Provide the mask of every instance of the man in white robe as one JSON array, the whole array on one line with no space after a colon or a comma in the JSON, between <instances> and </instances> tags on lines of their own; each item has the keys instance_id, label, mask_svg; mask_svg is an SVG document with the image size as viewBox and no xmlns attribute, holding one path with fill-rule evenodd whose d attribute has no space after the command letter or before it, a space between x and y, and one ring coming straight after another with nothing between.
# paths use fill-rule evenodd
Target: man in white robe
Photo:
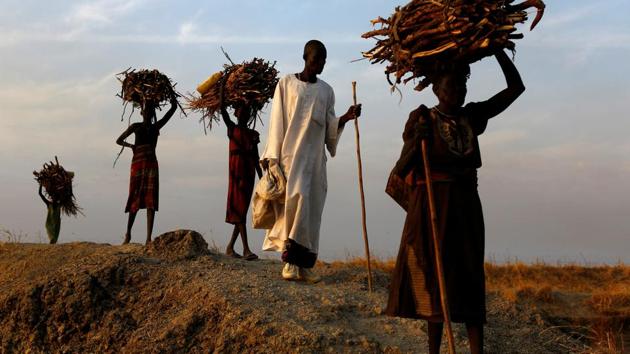
<instances>
[{"instance_id":1,"label":"man in white robe","mask_svg":"<svg viewBox=\"0 0 630 354\"><path fill-rule=\"evenodd\" d=\"M262 250L283 252L283 259L286 263L282 273L283 277L288 280L303 280L316 283L320 279L310 270L314 265L318 253L321 219L327 191L326 148L333 158L336 153L336 148L345 123L360 116L361 105L351 106L346 114L337 117L334 110L335 98L333 90L327 83L317 77L323 70L326 59L326 48L320 41L312 40L305 45L304 54L305 66L301 73L287 75L280 80L274 94L266 148L261 156L263 167L273 160L279 164L286 179L286 190L285 199L276 203L277 217L274 226L267 231Z\"/></svg>"}]
</instances>

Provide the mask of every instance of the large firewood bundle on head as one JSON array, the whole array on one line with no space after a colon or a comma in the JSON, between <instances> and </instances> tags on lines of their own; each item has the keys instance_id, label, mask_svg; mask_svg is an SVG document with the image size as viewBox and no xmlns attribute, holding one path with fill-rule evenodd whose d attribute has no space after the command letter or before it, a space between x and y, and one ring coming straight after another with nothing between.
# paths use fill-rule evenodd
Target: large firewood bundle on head
<instances>
[{"instance_id":1,"label":"large firewood bundle on head","mask_svg":"<svg viewBox=\"0 0 630 354\"><path fill-rule=\"evenodd\" d=\"M223 89L223 103L225 107L236 108L240 106L250 106L252 114L249 123L254 123L260 112L273 96L278 80L278 72L275 68L275 62L271 63L259 58L238 64L233 63L224 65L224 70L213 75L197 88L199 95L191 95L188 99L188 108L194 111L201 112L205 130L206 125L211 129L213 121L218 121L221 113L221 89Z\"/></svg>"},{"instance_id":2,"label":"large firewood bundle on head","mask_svg":"<svg viewBox=\"0 0 630 354\"><path fill-rule=\"evenodd\" d=\"M416 90L421 90L429 84L431 74L437 63L446 61L472 63L503 49L515 50L515 40L523 38L523 33L517 33L516 25L523 23L529 18L526 9L533 7L538 9L537 15L531 26L532 30L541 18L544 10L544 3L540 0L530 0L517 4L513 4L514 0L414 0L402 7L397 7L393 15L386 19L380 17L372 21L373 26L380 25L378 29L363 34L362 38L373 38L378 41L373 48L362 54L373 63L389 62L385 72L391 86L417 79L421 80ZM393 74L396 78L393 82L389 76Z\"/></svg>"},{"instance_id":3,"label":"large firewood bundle on head","mask_svg":"<svg viewBox=\"0 0 630 354\"><path fill-rule=\"evenodd\" d=\"M151 107L161 109L161 106L170 101L173 96L180 97L181 95L175 91L175 84L165 75L156 70L143 70L137 71L129 69L116 76L122 85L121 92L117 95L124 101L125 107L129 103L138 108Z\"/></svg>"},{"instance_id":4,"label":"large firewood bundle on head","mask_svg":"<svg viewBox=\"0 0 630 354\"><path fill-rule=\"evenodd\" d=\"M63 212L69 216L75 216L81 212L81 208L76 204L76 200L73 193L72 184L74 173L66 170L60 165L55 155L55 162L51 162L45 163L40 171L34 171L35 180L42 186L47 197L54 203L59 203Z\"/></svg>"}]
</instances>

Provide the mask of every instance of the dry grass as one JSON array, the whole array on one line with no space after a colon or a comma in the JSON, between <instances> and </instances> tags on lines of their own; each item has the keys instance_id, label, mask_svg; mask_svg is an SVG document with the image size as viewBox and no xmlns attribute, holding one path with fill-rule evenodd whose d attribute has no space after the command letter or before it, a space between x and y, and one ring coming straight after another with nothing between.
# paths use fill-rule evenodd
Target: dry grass
<instances>
[{"instance_id":1,"label":"dry grass","mask_svg":"<svg viewBox=\"0 0 630 354\"><path fill-rule=\"evenodd\" d=\"M630 294L630 267L625 264L597 266L591 267L572 264L566 265L551 265L543 263L527 264L517 262L499 265L486 262L486 278L489 289L503 292L513 290L518 291L526 288L541 289L549 286L555 291L586 293L609 293L614 288L617 292L623 289ZM625 284L625 287L620 287L619 284Z\"/></svg>"},{"instance_id":2,"label":"dry grass","mask_svg":"<svg viewBox=\"0 0 630 354\"><path fill-rule=\"evenodd\" d=\"M626 282L627 283L619 283L614 285L607 289L598 289L593 292L591 297L587 302L592 308L602 314L628 316L630 317L630 283Z\"/></svg>"},{"instance_id":3,"label":"dry grass","mask_svg":"<svg viewBox=\"0 0 630 354\"><path fill-rule=\"evenodd\" d=\"M349 257L344 261L339 260L328 263L332 268L339 267L366 267L366 259L361 257ZM381 270L389 273L393 271L395 266L395 259L391 259L385 260L378 258L371 258L371 265L372 269Z\"/></svg>"},{"instance_id":4,"label":"dry grass","mask_svg":"<svg viewBox=\"0 0 630 354\"><path fill-rule=\"evenodd\" d=\"M0 242L13 243L22 243L26 241L28 237L29 236L25 233L21 231L10 230L8 229L0 228Z\"/></svg>"},{"instance_id":5,"label":"dry grass","mask_svg":"<svg viewBox=\"0 0 630 354\"><path fill-rule=\"evenodd\" d=\"M544 309L548 316L568 319L574 322L576 331L582 332L589 343L592 352L601 353L624 353L624 342L630 339L627 334L630 329L630 266L622 264L589 267L575 264L555 266L543 263L527 264L518 262L501 265L486 263L486 277L488 290L499 293L505 298L516 303L527 302Z\"/></svg>"},{"instance_id":6,"label":"dry grass","mask_svg":"<svg viewBox=\"0 0 630 354\"><path fill-rule=\"evenodd\" d=\"M586 339L593 353L622 353L627 348L630 330L630 266L624 264L593 266L587 266L576 264L554 265L538 262L530 265L518 261L504 264L486 263L485 267L487 291L496 293L511 302L531 305L543 310L549 318L560 318L574 322L568 324L572 331L580 332L582 337ZM366 266L365 258L358 257L350 257L344 261L335 261L329 264L333 267ZM389 272L394 271L395 259L373 259L371 268Z\"/></svg>"}]
</instances>

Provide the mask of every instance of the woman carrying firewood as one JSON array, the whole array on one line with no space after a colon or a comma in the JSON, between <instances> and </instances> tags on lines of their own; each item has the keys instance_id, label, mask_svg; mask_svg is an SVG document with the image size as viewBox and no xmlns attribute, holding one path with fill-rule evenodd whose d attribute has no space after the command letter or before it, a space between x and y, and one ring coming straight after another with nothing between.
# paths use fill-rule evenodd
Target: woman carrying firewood
<instances>
[{"instance_id":1,"label":"woman carrying firewood","mask_svg":"<svg viewBox=\"0 0 630 354\"><path fill-rule=\"evenodd\" d=\"M255 260L259 257L250 250L247 239L246 218L252 196L256 174L262 178L262 170L259 163L258 143L260 142L259 133L247 125L254 119L256 113L248 103L234 104L234 114L238 120L236 124L231 120L226 108L224 97L224 82L222 82L220 89L221 112L222 118L227 128L227 133L229 140L229 180L226 213L226 222L235 225L231 237L226 249L226 255L236 258L243 258L247 260ZM240 233L244 252L242 256L234 251L234 245Z\"/></svg>"},{"instance_id":2,"label":"woman carrying firewood","mask_svg":"<svg viewBox=\"0 0 630 354\"><path fill-rule=\"evenodd\" d=\"M129 213L126 233L123 244L129 243L131 239L131 230L139 209L147 209L147 225L146 244L150 244L155 213L158 209L159 193L159 180L158 163L155 152L160 131L172 117L178 106L176 93L172 92L170 99L171 106L162 119L157 120L156 115L157 104L152 101L146 101L141 107L142 122L133 123L115 140L118 145L131 148L133 152L130 177L129 194L125 210ZM125 141L131 134L135 134L135 143L131 144Z\"/></svg>"},{"instance_id":3,"label":"woman carrying firewood","mask_svg":"<svg viewBox=\"0 0 630 354\"><path fill-rule=\"evenodd\" d=\"M429 353L439 353L443 328L446 328L450 354L456 352L450 322L466 323L471 353L483 353L483 325L486 321L484 263L484 220L477 188L477 170L481 165L478 137L483 133L489 120L508 108L525 89L517 69L503 50L515 50L515 41L524 38L515 26L527 22L529 8L537 8L537 14L529 29L534 28L543 16L545 5L542 0L509 1L475 0L430 1L412 0L407 4L396 8L394 14L387 19L380 17L372 21L372 25L380 27L362 36L377 39L376 46L363 54L374 64L387 62L385 73L391 86L415 80L420 80L415 89L419 91L430 85L439 102L432 109L423 105L411 112L403 133L404 148L388 180L386 191L407 213L395 269L392 276L386 313L393 316L424 319L428 321ZM506 79L507 87L486 101L465 104L470 64L487 57L496 58Z\"/></svg>"},{"instance_id":4,"label":"woman carrying firewood","mask_svg":"<svg viewBox=\"0 0 630 354\"><path fill-rule=\"evenodd\" d=\"M467 91L466 83L470 73L470 67L467 63L446 62L437 65L429 79L439 103L431 109L423 105L410 113L403 135L404 145L402 155L392 172L412 183L407 208L407 215L395 269L392 279L386 313L395 316L419 318L428 320L429 353L439 353L443 327L443 316L435 264L435 255L432 247L430 219L421 146L421 141L426 138L437 213L438 237L444 271L447 298L452 322L465 322L472 353L481 353L483 349L483 325L486 321L484 265L484 225L482 209L477 189L477 169L482 165L477 137L483 133L489 120L508 108L525 89L517 69L502 49L494 54L507 81L507 88L486 101L464 104Z\"/></svg>"}]
</instances>

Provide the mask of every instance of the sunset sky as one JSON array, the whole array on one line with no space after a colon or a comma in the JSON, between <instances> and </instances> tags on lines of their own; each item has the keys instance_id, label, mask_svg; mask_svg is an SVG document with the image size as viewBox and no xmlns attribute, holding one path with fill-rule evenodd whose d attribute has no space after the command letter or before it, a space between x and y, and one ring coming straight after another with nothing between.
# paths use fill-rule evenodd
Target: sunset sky
<instances>
[{"instance_id":1,"label":"sunset sky","mask_svg":"<svg viewBox=\"0 0 630 354\"><path fill-rule=\"evenodd\" d=\"M374 44L359 35L371 29L370 19L389 16L400 1L363 0L267 0L199 1L125 0L68 1L0 0L0 228L26 233L30 242L47 241L44 226L46 208L39 199L32 171L58 155L64 167L75 172L75 192L86 217L62 218L60 242L83 241L121 243L126 221L124 207L128 190L130 151L125 151L115 169L111 166L119 149L113 142L128 124L121 121L122 101L115 96L121 88L114 75L128 68L157 68L175 80L179 91L188 93L225 63L221 45L237 63L257 56L276 62L282 76L301 70L303 43L315 37L328 46L328 63L321 77L335 89L339 116L351 104L351 81L358 81L358 96L363 105L361 127L369 235L373 253L384 258L396 256L404 219L403 211L384 193L386 179L400 152L402 128L409 112L420 104L436 104L430 89L420 94L408 87L391 95L382 67L353 61ZM630 3L626 0L590 1L548 1L544 19L532 33L524 26L525 39L518 41L515 62L528 89L511 108L490 122L488 130L480 138L484 166L480 170L479 188L485 213L487 258L499 261L510 259L600 263L630 262L630 116L623 107L630 102ZM206 137L195 113L181 119L178 113L162 131L156 154L160 163L160 204L154 235L181 227L200 231L208 241L224 248L232 228L224 222L227 185L227 137L224 125L218 125ZM328 161L329 186L320 242L321 257L328 260L363 254L354 135L350 126L343 135L337 157ZM486 100L506 85L495 59L488 58L472 66L468 101ZM144 240L145 213L141 210L134 229L133 242ZM252 248L260 250L263 232L249 229ZM263 149L266 138L266 127L260 127ZM261 118L267 123L269 106Z\"/></svg>"}]
</instances>

